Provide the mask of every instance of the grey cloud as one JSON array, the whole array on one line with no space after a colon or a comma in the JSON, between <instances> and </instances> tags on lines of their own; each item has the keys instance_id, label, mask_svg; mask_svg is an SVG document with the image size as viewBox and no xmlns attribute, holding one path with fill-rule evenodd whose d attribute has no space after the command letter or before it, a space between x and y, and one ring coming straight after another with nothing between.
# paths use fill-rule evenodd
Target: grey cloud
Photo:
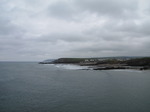
<instances>
[{"instance_id":1,"label":"grey cloud","mask_svg":"<svg viewBox=\"0 0 150 112\"><path fill-rule=\"evenodd\" d=\"M57 2L56 2L50 5L48 9L49 10L49 14L54 16L58 18L66 19L67 20L72 19L72 15L73 17L76 11L74 8L73 4L69 2L69 3L65 1L59 1Z\"/></svg>"},{"instance_id":2,"label":"grey cloud","mask_svg":"<svg viewBox=\"0 0 150 112\"><path fill-rule=\"evenodd\" d=\"M79 0L74 1L80 6L80 8L85 10L97 13L101 15L102 14L107 15L118 16L126 13L126 11L130 11L132 12L136 10L138 6L138 4L136 0L131 0L130 2L126 0L110 0L112 1L108 0L81 0L83 1Z\"/></svg>"},{"instance_id":3,"label":"grey cloud","mask_svg":"<svg viewBox=\"0 0 150 112\"><path fill-rule=\"evenodd\" d=\"M126 18L135 18L139 15L137 14L138 6L138 1L136 0L130 0L130 2L126 0L92 0L73 0L71 1L58 1L55 3L51 5L50 4L49 10L50 14L56 17L68 20L70 19L74 20L73 16L74 17L78 17L77 16L83 15L86 13L84 12L94 13L100 16L105 16L122 19Z\"/></svg>"},{"instance_id":4,"label":"grey cloud","mask_svg":"<svg viewBox=\"0 0 150 112\"><path fill-rule=\"evenodd\" d=\"M66 57L96 57L105 56L142 55L149 56L150 54L149 50L150 46L150 34L149 30L150 28L149 3L140 4L141 0L129 0L131 1L123 0L58 0L47 1L38 0L34 4L35 0L17 0L9 1L1 0L0 3L0 44L1 55L0 56L0 60L43 60L49 58Z\"/></svg>"},{"instance_id":5,"label":"grey cloud","mask_svg":"<svg viewBox=\"0 0 150 112\"><path fill-rule=\"evenodd\" d=\"M122 35L123 33L125 37L125 34L128 34L128 36L137 37L141 37L142 38L146 36L149 36L150 34L149 30L150 28L150 22L149 21L145 21L139 24L137 24L133 21L129 21L131 22L124 22L123 24L119 25L114 29L117 31L121 31Z\"/></svg>"},{"instance_id":6,"label":"grey cloud","mask_svg":"<svg viewBox=\"0 0 150 112\"><path fill-rule=\"evenodd\" d=\"M85 36L81 34L69 33L51 33L53 34L43 35L41 36L36 39L38 41L42 42L46 42L57 43L58 41L62 41L71 43L76 42L83 42L88 41L89 36L88 38Z\"/></svg>"}]
</instances>

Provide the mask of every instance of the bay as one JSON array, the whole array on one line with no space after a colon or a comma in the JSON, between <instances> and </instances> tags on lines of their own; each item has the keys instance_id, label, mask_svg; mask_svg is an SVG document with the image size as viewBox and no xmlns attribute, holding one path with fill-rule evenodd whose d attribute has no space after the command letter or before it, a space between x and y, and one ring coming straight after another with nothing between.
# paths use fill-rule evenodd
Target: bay
<instances>
[{"instance_id":1,"label":"bay","mask_svg":"<svg viewBox=\"0 0 150 112\"><path fill-rule=\"evenodd\" d=\"M108 70L104 71L84 70L80 70L84 68L71 65L42 65L35 62L0 62L0 112L150 112L150 71L126 70Z\"/></svg>"}]
</instances>

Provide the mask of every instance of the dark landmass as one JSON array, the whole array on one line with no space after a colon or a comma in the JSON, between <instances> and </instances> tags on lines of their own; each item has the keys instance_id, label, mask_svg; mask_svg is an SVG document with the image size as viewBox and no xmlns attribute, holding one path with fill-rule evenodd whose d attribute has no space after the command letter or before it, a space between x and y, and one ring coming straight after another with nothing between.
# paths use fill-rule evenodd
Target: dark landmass
<instances>
[{"instance_id":1,"label":"dark landmass","mask_svg":"<svg viewBox=\"0 0 150 112\"><path fill-rule=\"evenodd\" d=\"M76 64L82 66L88 66L94 70L103 70L120 69L131 69L146 70L150 70L150 57L106 57L102 58L58 58L60 59L45 61L39 63L42 64Z\"/></svg>"},{"instance_id":2,"label":"dark landmass","mask_svg":"<svg viewBox=\"0 0 150 112\"><path fill-rule=\"evenodd\" d=\"M56 64L62 63L66 64L64 63L68 64L70 63L73 64L77 64L84 61L86 59L82 58L62 58L55 60L52 62Z\"/></svg>"},{"instance_id":3,"label":"dark landmass","mask_svg":"<svg viewBox=\"0 0 150 112\"><path fill-rule=\"evenodd\" d=\"M48 59L46 60L45 60L41 62L38 63L40 64L52 64L54 60L55 61L57 59Z\"/></svg>"}]
</instances>

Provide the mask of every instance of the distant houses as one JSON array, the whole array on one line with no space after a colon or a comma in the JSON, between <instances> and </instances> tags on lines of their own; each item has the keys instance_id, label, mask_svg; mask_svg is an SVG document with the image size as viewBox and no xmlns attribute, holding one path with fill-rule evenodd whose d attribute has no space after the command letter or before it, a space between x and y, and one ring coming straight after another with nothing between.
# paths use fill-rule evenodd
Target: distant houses
<instances>
[{"instance_id":1,"label":"distant houses","mask_svg":"<svg viewBox=\"0 0 150 112\"><path fill-rule=\"evenodd\" d=\"M87 58L83 61L79 63L82 65L92 65L96 64L109 63L121 63L121 62L129 60L129 58L122 58L116 57L118 58Z\"/></svg>"}]
</instances>

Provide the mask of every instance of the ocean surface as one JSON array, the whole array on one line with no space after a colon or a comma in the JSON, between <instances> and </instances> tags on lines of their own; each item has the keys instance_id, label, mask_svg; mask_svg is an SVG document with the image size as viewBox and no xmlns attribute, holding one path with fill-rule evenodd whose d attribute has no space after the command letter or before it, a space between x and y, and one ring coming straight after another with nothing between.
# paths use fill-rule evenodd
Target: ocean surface
<instances>
[{"instance_id":1,"label":"ocean surface","mask_svg":"<svg viewBox=\"0 0 150 112\"><path fill-rule=\"evenodd\" d=\"M84 70L80 70L87 68L71 65L44 65L32 62L0 62L0 112L150 112L150 71L126 70L110 70L104 71Z\"/></svg>"}]
</instances>

